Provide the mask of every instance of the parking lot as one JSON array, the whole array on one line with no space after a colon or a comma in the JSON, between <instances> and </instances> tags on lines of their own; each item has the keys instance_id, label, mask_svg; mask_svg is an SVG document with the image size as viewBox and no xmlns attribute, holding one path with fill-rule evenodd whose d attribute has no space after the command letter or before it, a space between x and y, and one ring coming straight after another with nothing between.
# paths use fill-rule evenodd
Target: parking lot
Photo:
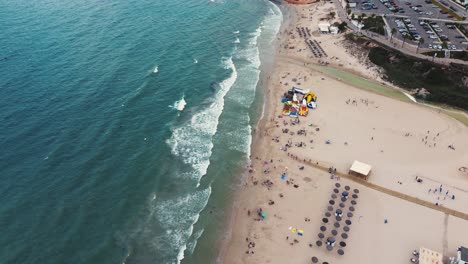
<instances>
[{"instance_id":1,"label":"parking lot","mask_svg":"<svg viewBox=\"0 0 468 264\"><path fill-rule=\"evenodd\" d=\"M424 38L424 42L420 48L442 49L442 42L446 41L450 50L463 50L468 47L468 43L464 36L452 25L448 25L444 22L440 22L406 18L388 17L387 21L391 28L397 29L397 33L392 37L402 40L404 35L407 35L410 39L406 42L413 42L413 44L417 44L420 38Z\"/></svg>"},{"instance_id":2,"label":"parking lot","mask_svg":"<svg viewBox=\"0 0 468 264\"><path fill-rule=\"evenodd\" d=\"M393 37L403 41L404 34L410 39L404 40L416 46L420 38L424 38L424 43L420 46L421 48L442 49L442 42L446 41L448 45L448 49L455 50L465 50L468 46L468 40L453 26L446 22L440 21L435 21L430 19L435 19L454 20L451 16L435 5L429 0L359 0L353 11L356 13L363 13L380 15L385 14L385 18L390 28L394 28L398 31ZM457 10L459 15L466 15L466 11Z\"/></svg>"},{"instance_id":3,"label":"parking lot","mask_svg":"<svg viewBox=\"0 0 468 264\"><path fill-rule=\"evenodd\" d=\"M450 14L442 10L436 5L432 4L431 0L355 0L356 4L355 11L367 13L404 15L410 17L421 17L437 19L455 19ZM445 5L460 16L467 16L467 12L452 3L448 0L442 0L440 3Z\"/></svg>"}]
</instances>

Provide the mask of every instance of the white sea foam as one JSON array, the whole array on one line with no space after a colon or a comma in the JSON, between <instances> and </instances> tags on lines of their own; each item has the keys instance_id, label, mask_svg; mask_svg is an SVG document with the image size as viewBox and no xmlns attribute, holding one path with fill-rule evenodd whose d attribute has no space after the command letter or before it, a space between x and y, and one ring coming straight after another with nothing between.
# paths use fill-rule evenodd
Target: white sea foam
<instances>
[{"instance_id":1,"label":"white sea foam","mask_svg":"<svg viewBox=\"0 0 468 264\"><path fill-rule=\"evenodd\" d=\"M184 95L183 95L181 99L174 102L174 104L169 106L170 107L175 109L179 111L183 111L187 103L186 103Z\"/></svg>"},{"instance_id":2,"label":"white sea foam","mask_svg":"<svg viewBox=\"0 0 468 264\"><path fill-rule=\"evenodd\" d=\"M178 197L161 202L159 202L153 211L157 212L156 217L158 222L166 231L163 236L157 239L168 242L178 250L177 258L177 264L184 258L184 253L187 248L187 244L193 232L194 226L198 221L201 212L205 207L211 194L211 187L208 188L188 194L184 196Z\"/></svg>"},{"instance_id":3,"label":"white sea foam","mask_svg":"<svg viewBox=\"0 0 468 264\"><path fill-rule=\"evenodd\" d=\"M240 39L238 38L236 38L234 42L235 43L237 44L240 43Z\"/></svg>"},{"instance_id":4,"label":"white sea foam","mask_svg":"<svg viewBox=\"0 0 468 264\"><path fill-rule=\"evenodd\" d=\"M198 240L202 235L204 231L204 229L199 229L201 230L197 230L194 234L193 233L190 240L187 244L186 250L188 254L193 254L194 251L196 247Z\"/></svg>"},{"instance_id":5,"label":"white sea foam","mask_svg":"<svg viewBox=\"0 0 468 264\"><path fill-rule=\"evenodd\" d=\"M198 62L198 60L194 58L193 60L194 64L197 64Z\"/></svg>"},{"instance_id":6,"label":"white sea foam","mask_svg":"<svg viewBox=\"0 0 468 264\"><path fill-rule=\"evenodd\" d=\"M231 58L223 60L224 67L231 70L230 76L220 83L218 91L214 96L214 99L210 106L193 115L190 121L177 128L173 129L171 138L167 142L171 148L172 154L179 157L184 163L192 166L195 170L192 175L198 182L206 174L209 164L209 160L213 146L212 139L217 130L219 119L224 107L224 97L235 82L237 78L237 73L236 68Z\"/></svg>"},{"instance_id":7,"label":"white sea foam","mask_svg":"<svg viewBox=\"0 0 468 264\"><path fill-rule=\"evenodd\" d=\"M270 44L275 38L280 26L282 19L282 15L280 10L276 5L272 4L268 14L255 31L249 34L247 41L248 45L240 49L236 50L235 55L236 59L244 60L250 62L238 69L238 73L239 77L234 89L230 92L228 97L230 101L236 102L238 107L245 109L236 116L236 120L229 122L235 122L241 124L235 128L228 131L226 137L230 138L229 148L249 154L252 141L251 133L253 128L250 125L250 117L248 114L248 110L252 104L255 98L255 91L259 80L261 63L260 56L260 48L268 48Z\"/></svg>"},{"instance_id":8,"label":"white sea foam","mask_svg":"<svg viewBox=\"0 0 468 264\"><path fill-rule=\"evenodd\" d=\"M239 34L241 32L238 30L236 31L234 31L233 34Z\"/></svg>"}]
</instances>

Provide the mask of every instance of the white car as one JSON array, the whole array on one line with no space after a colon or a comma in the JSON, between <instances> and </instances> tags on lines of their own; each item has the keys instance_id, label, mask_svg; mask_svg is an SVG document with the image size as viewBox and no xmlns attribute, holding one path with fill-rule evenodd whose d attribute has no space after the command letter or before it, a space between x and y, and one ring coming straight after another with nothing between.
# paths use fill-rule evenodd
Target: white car
<instances>
[{"instance_id":1,"label":"white car","mask_svg":"<svg viewBox=\"0 0 468 264\"><path fill-rule=\"evenodd\" d=\"M431 44L428 45L429 48L433 48L433 45Z\"/></svg>"},{"instance_id":2,"label":"white car","mask_svg":"<svg viewBox=\"0 0 468 264\"><path fill-rule=\"evenodd\" d=\"M437 36L435 35L429 35L429 38L432 39L437 39Z\"/></svg>"},{"instance_id":3,"label":"white car","mask_svg":"<svg viewBox=\"0 0 468 264\"><path fill-rule=\"evenodd\" d=\"M433 32L431 31L426 31L427 34L433 34Z\"/></svg>"}]
</instances>

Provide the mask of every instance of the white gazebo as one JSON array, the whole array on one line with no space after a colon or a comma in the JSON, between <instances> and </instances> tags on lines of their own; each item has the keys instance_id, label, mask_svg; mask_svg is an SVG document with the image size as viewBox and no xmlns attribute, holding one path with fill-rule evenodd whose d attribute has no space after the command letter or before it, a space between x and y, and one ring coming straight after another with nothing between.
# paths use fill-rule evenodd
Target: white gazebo
<instances>
[{"instance_id":1,"label":"white gazebo","mask_svg":"<svg viewBox=\"0 0 468 264\"><path fill-rule=\"evenodd\" d=\"M366 164L362 162L355 160L349 170L349 174L364 178L364 179L368 180L367 179L370 174L372 168L371 165Z\"/></svg>"},{"instance_id":2,"label":"white gazebo","mask_svg":"<svg viewBox=\"0 0 468 264\"><path fill-rule=\"evenodd\" d=\"M330 33L330 23L326 23L322 22L323 23L319 23L318 25L320 33Z\"/></svg>"}]
</instances>

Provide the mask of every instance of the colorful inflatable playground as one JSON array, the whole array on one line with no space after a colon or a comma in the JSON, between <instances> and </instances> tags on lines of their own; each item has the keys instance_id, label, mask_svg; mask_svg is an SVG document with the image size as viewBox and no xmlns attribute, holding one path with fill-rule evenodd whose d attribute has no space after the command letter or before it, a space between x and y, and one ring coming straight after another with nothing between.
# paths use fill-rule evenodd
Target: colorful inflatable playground
<instances>
[{"instance_id":1,"label":"colorful inflatable playground","mask_svg":"<svg viewBox=\"0 0 468 264\"><path fill-rule=\"evenodd\" d=\"M289 117L295 118L299 116L307 116L310 109L315 109L317 106L316 102L317 96L313 93L309 91L305 91L296 87L294 87L285 93L281 101L284 105L283 106L282 114L286 116L291 116Z\"/></svg>"}]
</instances>

